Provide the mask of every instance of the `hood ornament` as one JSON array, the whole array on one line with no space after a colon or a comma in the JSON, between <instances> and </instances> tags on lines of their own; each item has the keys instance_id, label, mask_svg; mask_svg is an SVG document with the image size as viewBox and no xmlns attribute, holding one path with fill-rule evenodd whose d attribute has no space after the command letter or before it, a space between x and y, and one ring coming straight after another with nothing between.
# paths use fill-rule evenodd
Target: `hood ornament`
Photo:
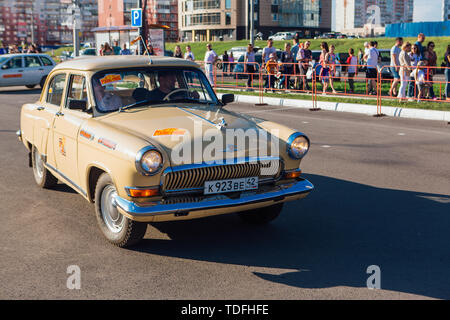
<instances>
[{"instance_id":1,"label":"hood ornament","mask_svg":"<svg viewBox=\"0 0 450 320\"><path fill-rule=\"evenodd\" d=\"M224 129L227 125L227 123L223 117L221 117L220 119L219 117L219 122L215 124L216 128L219 130L220 130Z\"/></svg>"}]
</instances>

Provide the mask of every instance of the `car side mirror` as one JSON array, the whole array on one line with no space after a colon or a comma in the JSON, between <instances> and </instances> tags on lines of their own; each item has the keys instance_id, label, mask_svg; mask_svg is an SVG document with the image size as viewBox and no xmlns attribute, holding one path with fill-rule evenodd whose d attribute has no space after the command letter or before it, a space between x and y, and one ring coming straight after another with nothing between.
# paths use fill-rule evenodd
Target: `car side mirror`
<instances>
[{"instance_id":1,"label":"car side mirror","mask_svg":"<svg viewBox=\"0 0 450 320\"><path fill-rule=\"evenodd\" d=\"M87 107L87 101L85 100L80 100L72 99L69 101L69 105L68 108L72 110L77 110L86 111Z\"/></svg>"},{"instance_id":2,"label":"car side mirror","mask_svg":"<svg viewBox=\"0 0 450 320\"><path fill-rule=\"evenodd\" d=\"M231 103L235 101L235 97L234 94L223 94L221 100L222 104L225 105Z\"/></svg>"}]
</instances>

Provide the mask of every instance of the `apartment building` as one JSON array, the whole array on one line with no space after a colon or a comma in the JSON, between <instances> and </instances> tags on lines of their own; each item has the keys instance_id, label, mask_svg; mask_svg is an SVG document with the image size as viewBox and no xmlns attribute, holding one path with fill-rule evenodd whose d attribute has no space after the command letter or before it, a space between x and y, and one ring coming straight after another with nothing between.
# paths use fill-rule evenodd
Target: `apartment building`
<instances>
[{"instance_id":1,"label":"apartment building","mask_svg":"<svg viewBox=\"0 0 450 320\"><path fill-rule=\"evenodd\" d=\"M68 7L72 4L72 0L0 0L0 38L4 45L35 42L41 45L58 45L72 42L72 31L71 26L68 22L72 19L72 12L68 11ZM97 0L78 0L81 9L82 19L82 24L80 28L82 42L90 42L94 41L94 36L91 29L97 26Z\"/></svg>"},{"instance_id":2,"label":"apartment building","mask_svg":"<svg viewBox=\"0 0 450 320\"><path fill-rule=\"evenodd\" d=\"M138 7L138 0L98 0L98 26L95 30L102 33L109 32L108 37L102 34L103 38L113 40L121 40L126 36L128 39L129 34L136 34L137 29L131 27L131 9ZM172 0L142 0L142 8L145 9L144 14L145 20L147 25L165 25L171 27L165 33L165 41L178 41L178 0ZM113 41L104 41L108 43ZM122 37L119 33L123 33Z\"/></svg>"},{"instance_id":3,"label":"apartment building","mask_svg":"<svg viewBox=\"0 0 450 320\"><path fill-rule=\"evenodd\" d=\"M250 0L180 0L178 12L180 36L183 41L212 41L248 38L249 33L250 9ZM321 32L330 31L331 25L331 0L254 0L254 14L253 18L255 33L262 32L264 38L280 31L299 31L307 35L313 35Z\"/></svg>"}]
</instances>

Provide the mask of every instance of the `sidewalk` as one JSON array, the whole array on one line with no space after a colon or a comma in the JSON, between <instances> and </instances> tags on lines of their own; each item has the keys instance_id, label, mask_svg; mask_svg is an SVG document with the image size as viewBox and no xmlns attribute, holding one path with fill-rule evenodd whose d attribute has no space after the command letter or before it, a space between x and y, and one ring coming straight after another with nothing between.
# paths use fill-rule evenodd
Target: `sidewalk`
<instances>
[{"instance_id":1,"label":"sidewalk","mask_svg":"<svg viewBox=\"0 0 450 320\"><path fill-rule=\"evenodd\" d=\"M423 109L407 108L382 106L381 110L383 114L387 116L419 119L432 120L436 120L450 122L450 111L427 110ZM371 115L375 115L377 112L377 105L371 105L335 102L317 101L317 107L323 110L357 113ZM292 99L271 97L264 97L264 103L271 105L298 108L304 108L309 109L313 107L311 100ZM253 104L257 104L260 102L258 96L246 95L239 95L238 93L235 97L235 102L239 102ZM217 93L219 99L222 95L222 93Z\"/></svg>"}]
</instances>

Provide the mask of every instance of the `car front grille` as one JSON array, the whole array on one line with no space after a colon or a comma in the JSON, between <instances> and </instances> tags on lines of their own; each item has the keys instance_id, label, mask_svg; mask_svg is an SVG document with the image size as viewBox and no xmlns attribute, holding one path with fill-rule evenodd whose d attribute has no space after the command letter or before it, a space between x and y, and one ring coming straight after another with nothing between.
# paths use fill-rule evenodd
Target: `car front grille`
<instances>
[{"instance_id":1,"label":"car front grille","mask_svg":"<svg viewBox=\"0 0 450 320\"><path fill-rule=\"evenodd\" d=\"M195 168L179 169L164 173L164 177L162 186L164 192L171 192L189 189L196 189L203 188L206 181L243 178L246 177L259 177L259 181L272 181L276 179L280 176L282 168L282 162L278 159L269 160L219 165L203 165Z\"/></svg>"}]
</instances>

